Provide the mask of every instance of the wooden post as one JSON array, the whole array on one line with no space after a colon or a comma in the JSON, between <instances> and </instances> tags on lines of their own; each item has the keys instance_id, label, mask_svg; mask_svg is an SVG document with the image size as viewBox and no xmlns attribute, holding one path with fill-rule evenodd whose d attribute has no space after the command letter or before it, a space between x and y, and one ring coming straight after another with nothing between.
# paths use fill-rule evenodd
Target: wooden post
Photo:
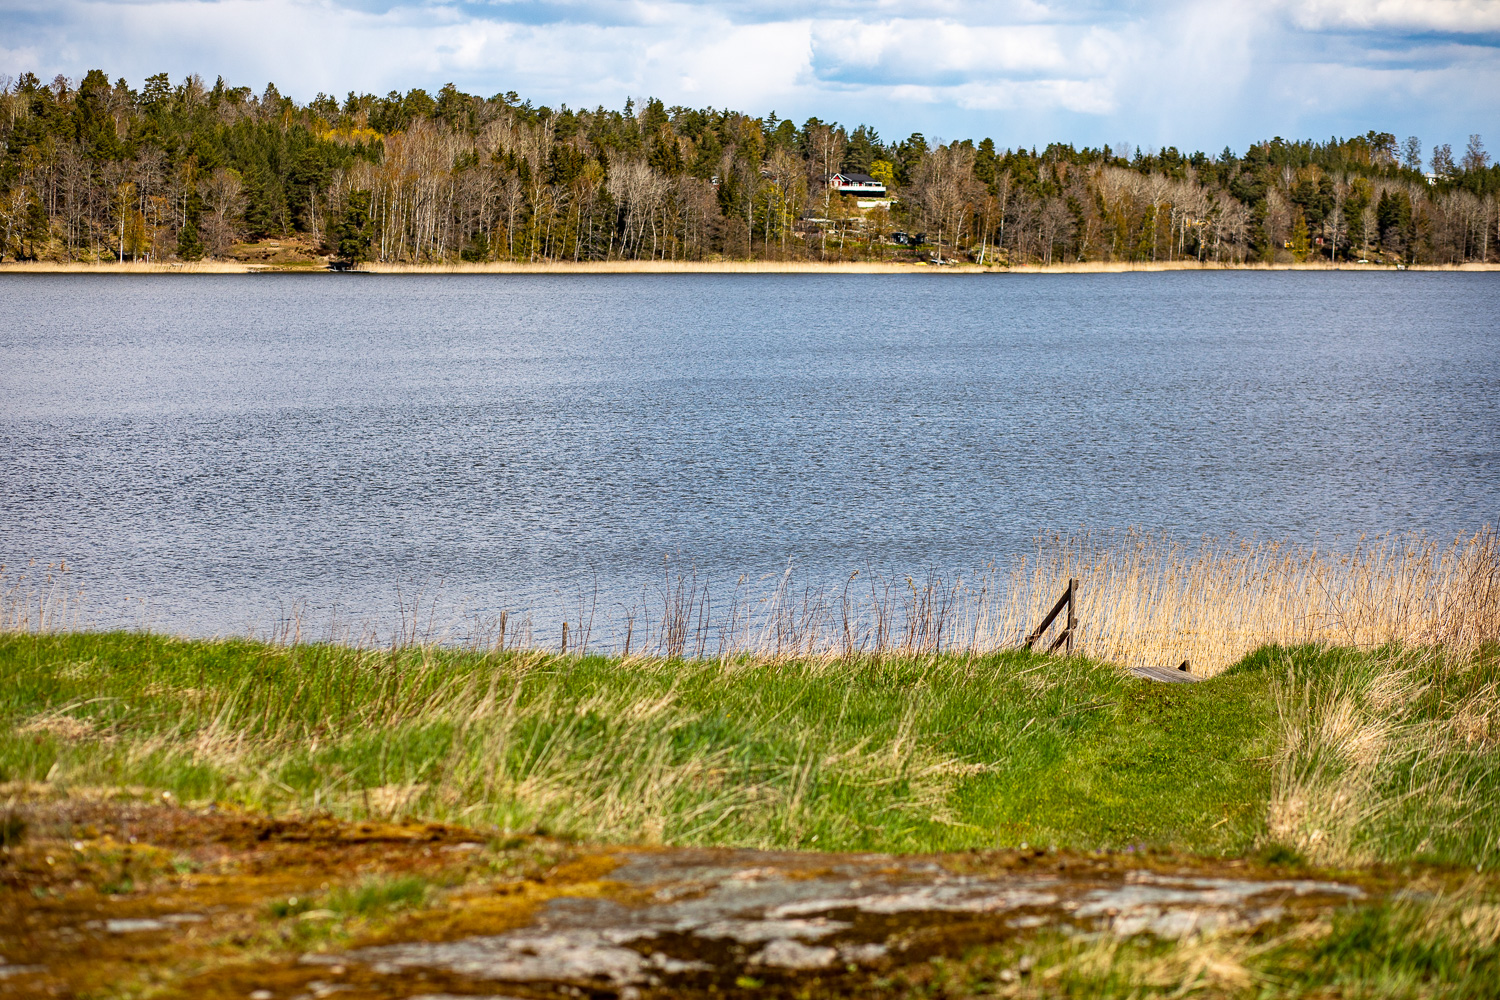
<instances>
[{"instance_id":1,"label":"wooden post","mask_svg":"<svg viewBox=\"0 0 1500 1000\"><path fill-rule=\"evenodd\" d=\"M561 652L565 654L567 652L568 638L568 623L563 620L562 627L562 633Z\"/></svg>"},{"instance_id":2,"label":"wooden post","mask_svg":"<svg viewBox=\"0 0 1500 1000\"><path fill-rule=\"evenodd\" d=\"M503 650L505 642L505 635L508 613L502 610L499 616L499 632L497 644L499 649Z\"/></svg>"},{"instance_id":3,"label":"wooden post","mask_svg":"<svg viewBox=\"0 0 1500 1000\"><path fill-rule=\"evenodd\" d=\"M1068 618L1066 628L1067 639L1066 644L1066 655L1072 656L1074 645L1074 635L1078 625L1077 608L1077 591L1079 583L1078 578L1070 578L1068 590Z\"/></svg>"}]
</instances>

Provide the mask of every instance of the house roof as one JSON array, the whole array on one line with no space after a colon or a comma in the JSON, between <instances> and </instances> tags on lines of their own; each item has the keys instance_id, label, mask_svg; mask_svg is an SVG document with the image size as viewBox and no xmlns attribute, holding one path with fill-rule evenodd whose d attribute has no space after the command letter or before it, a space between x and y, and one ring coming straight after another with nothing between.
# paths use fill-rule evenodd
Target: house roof
<instances>
[{"instance_id":1,"label":"house roof","mask_svg":"<svg viewBox=\"0 0 1500 1000\"><path fill-rule=\"evenodd\" d=\"M833 175L833 178L840 179L846 183L857 184L874 184L878 185L882 183L868 174L845 172L840 172Z\"/></svg>"}]
</instances>

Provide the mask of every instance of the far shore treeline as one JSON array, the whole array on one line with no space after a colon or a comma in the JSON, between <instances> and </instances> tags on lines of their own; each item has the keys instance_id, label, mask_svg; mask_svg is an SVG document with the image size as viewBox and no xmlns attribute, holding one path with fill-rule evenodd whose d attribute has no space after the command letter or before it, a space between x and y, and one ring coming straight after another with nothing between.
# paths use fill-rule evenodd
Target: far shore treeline
<instances>
[{"instance_id":1,"label":"far shore treeline","mask_svg":"<svg viewBox=\"0 0 1500 1000\"><path fill-rule=\"evenodd\" d=\"M482 99L453 88L297 102L277 92L154 75L139 90L94 69L79 81L0 78L0 259L169 261L236 257L247 244L292 240L313 253L353 261L841 260L922 259L993 264L1196 261L1227 263L1360 260L1440 264L1500 260L1500 175L1476 134L1461 151L1381 132L1325 141L1260 140L1239 154L1049 146L1043 150L1010 148L989 138L932 145L920 134L888 142L869 127L665 105L655 98L617 110L534 107L513 92ZM826 181L837 172L867 174L886 185L889 200L839 195ZM914 250L895 233L924 234L925 244Z\"/></svg>"}]
</instances>

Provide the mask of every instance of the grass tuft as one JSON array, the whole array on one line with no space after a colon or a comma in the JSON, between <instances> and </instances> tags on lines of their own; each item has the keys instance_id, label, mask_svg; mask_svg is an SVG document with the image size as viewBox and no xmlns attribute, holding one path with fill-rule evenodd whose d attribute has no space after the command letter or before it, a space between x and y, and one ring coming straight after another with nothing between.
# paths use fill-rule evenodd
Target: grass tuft
<instances>
[{"instance_id":1,"label":"grass tuft","mask_svg":"<svg viewBox=\"0 0 1500 1000\"><path fill-rule=\"evenodd\" d=\"M354 887L341 888L330 893L322 906L339 914L353 916L373 916L403 909L414 909L424 905L430 894L431 885L423 879L411 876L389 879L368 880Z\"/></svg>"}]
</instances>

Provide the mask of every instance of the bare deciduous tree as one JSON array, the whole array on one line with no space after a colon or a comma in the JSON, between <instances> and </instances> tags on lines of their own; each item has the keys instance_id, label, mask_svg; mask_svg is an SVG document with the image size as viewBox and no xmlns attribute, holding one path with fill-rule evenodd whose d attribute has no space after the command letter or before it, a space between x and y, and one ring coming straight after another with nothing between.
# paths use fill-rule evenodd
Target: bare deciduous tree
<instances>
[{"instance_id":1,"label":"bare deciduous tree","mask_svg":"<svg viewBox=\"0 0 1500 1000\"><path fill-rule=\"evenodd\" d=\"M240 222L245 206L242 179L236 170L220 167L201 186L200 193L207 211L203 221L203 241L208 252L214 256L223 256L240 238Z\"/></svg>"}]
</instances>

